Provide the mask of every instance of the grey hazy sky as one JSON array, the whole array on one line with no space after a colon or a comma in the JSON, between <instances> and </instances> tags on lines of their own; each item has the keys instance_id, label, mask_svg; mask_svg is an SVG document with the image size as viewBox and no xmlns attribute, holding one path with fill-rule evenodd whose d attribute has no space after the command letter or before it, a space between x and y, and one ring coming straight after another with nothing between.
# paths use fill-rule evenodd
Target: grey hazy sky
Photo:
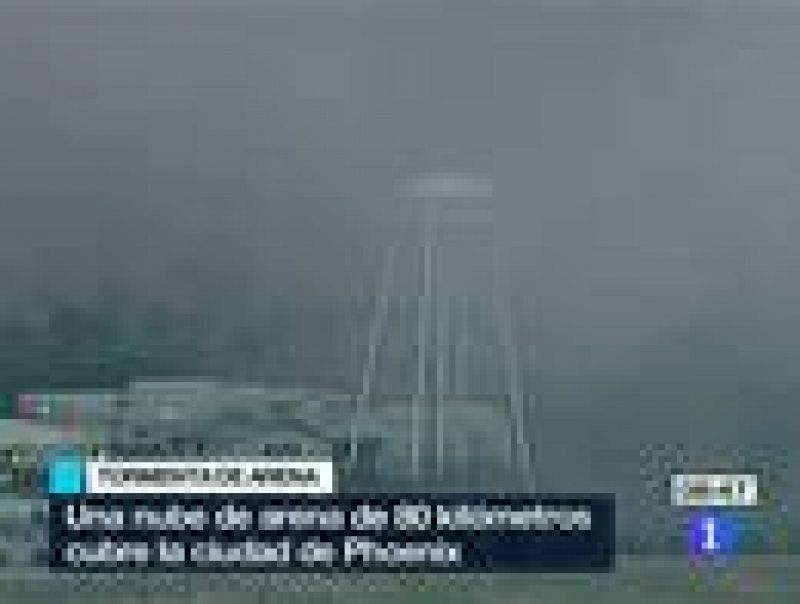
<instances>
[{"instance_id":1,"label":"grey hazy sky","mask_svg":"<svg viewBox=\"0 0 800 604\"><path fill-rule=\"evenodd\" d=\"M232 289L243 282L251 295L340 293L374 258L348 250L379 242L394 181L417 150L441 148L487 157L494 181L499 232L525 316L523 331L536 352L543 483L554 489L614 489L636 484L637 448L648 441L770 443L786 447L797 464L800 315L799 164L800 10L772 2L689 2L357 1L171 2L34 0L0 3L0 270L6 299L48 283L59 292L90 294L100 274L113 274L130 287L158 297L192 296L193 278L207 286Z\"/></svg>"}]
</instances>

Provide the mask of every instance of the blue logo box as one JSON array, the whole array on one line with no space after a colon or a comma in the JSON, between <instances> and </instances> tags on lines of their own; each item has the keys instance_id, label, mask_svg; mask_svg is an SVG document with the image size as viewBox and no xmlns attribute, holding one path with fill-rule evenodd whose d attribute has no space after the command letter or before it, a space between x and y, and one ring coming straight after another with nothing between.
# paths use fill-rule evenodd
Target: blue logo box
<instances>
[{"instance_id":1,"label":"blue logo box","mask_svg":"<svg viewBox=\"0 0 800 604\"><path fill-rule=\"evenodd\" d=\"M84 493L85 476L84 478L84 461L79 455L60 455L53 458L48 465L48 492L52 495L69 495Z\"/></svg>"}]
</instances>

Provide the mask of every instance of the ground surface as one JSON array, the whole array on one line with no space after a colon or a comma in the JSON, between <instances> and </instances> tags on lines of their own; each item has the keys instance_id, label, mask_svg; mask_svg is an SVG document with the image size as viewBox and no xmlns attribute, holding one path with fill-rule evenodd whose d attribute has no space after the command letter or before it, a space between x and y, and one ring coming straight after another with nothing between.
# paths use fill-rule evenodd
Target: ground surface
<instances>
[{"instance_id":1,"label":"ground surface","mask_svg":"<svg viewBox=\"0 0 800 604\"><path fill-rule=\"evenodd\" d=\"M318 581L312 585L300 575L276 578L270 586L252 587L252 581L259 579L251 575L246 583L207 577L194 577L190 583L178 576L168 577L160 588L144 584L132 584L87 588L77 583L54 578L42 573L4 573L0 582L0 602L12 604L90 604L112 602L123 604L202 604L321 603L404 602L444 604L448 603L497 602L563 604L605 603L626 604L644 603L667 604L716 603L737 604L750 603L779 604L800 602L800 556L790 557L761 557L744 559L728 569L702 569L693 578L688 561L676 558L620 559L616 573L606 575L491 575L458 577L397 575L341 576Z\"/></svg>"}]
</instances>

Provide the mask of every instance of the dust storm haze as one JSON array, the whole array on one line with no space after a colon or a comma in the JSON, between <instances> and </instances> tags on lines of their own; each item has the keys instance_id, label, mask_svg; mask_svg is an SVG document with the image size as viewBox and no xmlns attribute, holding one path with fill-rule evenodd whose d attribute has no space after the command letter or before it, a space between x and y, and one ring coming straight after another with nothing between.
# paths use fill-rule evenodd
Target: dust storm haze
<instances>
[{"instance_id":1,"label":"dust storm haze","mask_svg":"<svg viewBox=\"0 0 800 604\"><path fill-rule=\"evenodd\" d=\"M546 490L637 492L640 447L651 442L777 446L798 464L800 299L800 239L794 236L800 217L800 122L795 114L800 98L800 12L787 3L686 1L601 2L382 0L278 1L3 0L0 7L0 272L4 313L43 293L86 302L105 286L138 300L167 300L180 306L211 298L220 321L233 314L267 314L273 297L346 300L370 292L381 244L390 230L389 209L395 185L415 155L438 149L480 161L493 180L495 220L527 358L526 381L536 396L533 431L541 483ZM333 318L327 328L346 337L349 322Z\"/></svg>"}]
</instances>

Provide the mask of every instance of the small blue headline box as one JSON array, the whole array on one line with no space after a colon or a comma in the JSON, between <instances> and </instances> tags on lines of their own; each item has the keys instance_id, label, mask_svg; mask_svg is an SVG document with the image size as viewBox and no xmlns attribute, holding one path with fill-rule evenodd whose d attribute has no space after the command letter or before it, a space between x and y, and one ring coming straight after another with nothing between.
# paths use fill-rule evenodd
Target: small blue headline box
<instances>
[{"instance_id":1,"label":"small blue headline box","mask_svg":"<svg viewBox=\"0 0 800 604\"><path fill-rule=\"evenodd\" d=\"M60 455L51 460L48 469L48 488L49 494L79 494L83 492L84 488L84 461L80 456L74 455Z\"/></svg>"}]
</instances>

